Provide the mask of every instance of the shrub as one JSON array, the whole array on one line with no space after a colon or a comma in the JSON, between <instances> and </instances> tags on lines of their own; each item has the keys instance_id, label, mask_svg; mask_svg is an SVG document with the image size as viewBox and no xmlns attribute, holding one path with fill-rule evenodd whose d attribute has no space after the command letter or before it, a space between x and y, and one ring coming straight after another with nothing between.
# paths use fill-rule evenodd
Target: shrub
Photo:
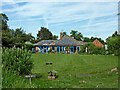
<instances>
[{"instance_id":1,"label":"shrub","mask_svg":"<svg viewBox=\"0 0 120 90\"><path fill-rule=\"evenodd\" d=\"M100 47L95 47L92 52L92 54L98 54L105 55L106 51L104 48Z\"/></svg>"},{"instance_id":2,"label":"shrub","mask_svg":"<svg viewBox=\"0 0 120 90\"><path fill-rule=\"evenodd\" d=\"M51 53L52 51L52 49L48 50L48 53Z\"/></svg>"},{"instance_id":3,"label":"shrub","mask_svg":"<svg viewBox=\"0 0 120 90\"><path fill-rule=\"evenodd\" d=\"M92 43L88 43L82 46L80 51L79 52L80 54L84 53L85 54L100 54L105 55L106 51L105 49L101 47L97 47ZM86 50L86 46L87 48L87 53Z\"/></svg>"},{"instance_id":4,"label":"shrub","mask_svg":"<svg viewBox=\"0 0 120 90\"><path fill-rule=\"evenodd\" d=\"M55 53L55 50L52 50L51 53Z\"/></svg>"},{"instance_id":5,"label":"shrub","mask_svg":"<svg viewBox=\"0 0 120 90\"><path fill-rule=\"evenodd\" d=\"M92 54L93 51L92 51L95 46L94 44L90 42L91 43L84 44L86 45L81 46L81 49L79 53L85 53L86 51L86 46L87 48L87 52L90 54Z\"/></svg>"},{"instance_id":6,"label":"shrub","mask_svg":"<svg viewBox=\"0 0 120 90\"><path fill-rule=\"evenodd\" d=\"M8 49L10 48L2 48L2 59L3 69L5 69L9 71L9 70L13 72L18 72L20 74L29 74L31 71L33 65L31 57L31 55L30 51L27 50L22 48L21 49L19 48L14 48L16 47L12 48Z\"/></svg>"},{"instance_id":7,"label":"shrub","mask_svg":"<svg viewBox=\"0 0 120 90\"><path fill-rule=\"evenodd\" d=\"M31 44L24 44L24 48L28 49L26 50L31 50L32 52L32 48L35 46Z\"/></svg>"},{"instance_id":8,"label":"shrub","mask_svg":"<svg viewBox=\"0 0 120 90\"><path fill-rule=\"evenodd\" d=\"M120 55L120 36L115 36L117 37L112 37L107 39L107 43L108 53L110 54L114 54L118 56Z\"/></svg>"}]
</instances>

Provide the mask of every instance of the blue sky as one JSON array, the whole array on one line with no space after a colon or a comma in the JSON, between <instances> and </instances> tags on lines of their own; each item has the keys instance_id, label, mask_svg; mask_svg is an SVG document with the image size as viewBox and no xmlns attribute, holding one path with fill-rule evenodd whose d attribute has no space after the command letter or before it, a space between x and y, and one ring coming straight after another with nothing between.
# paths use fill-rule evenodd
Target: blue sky
<instances>
[{"instance_id":1,"label":"blue sky","mask_svg":"<svg viewBox=\"0 0 120 90\"><path fill-rule=\"evenodd\" d=\"M7 2L2 2L2 8L1 12L5 13L9 18L9 20L8 24L11 29L15 29L21 27L28 33L32 33L32 35L36 37L37 34L41 27L46 27L55 35L59 35L60 32L63 31L67 32L68 35L70 35L70 31L72 30L76 30L82 33L84 37L85 36L88 37L95 36L99 37L105 40L108 36L112 35L117 29L118 31L118 19L117 15L118 11L118 2L95 2L39 2L41 1L33 2L35 1L30 2L26 1L27 2L18 2L14 0L15 1Z\"/></svg>"}]
</instances>

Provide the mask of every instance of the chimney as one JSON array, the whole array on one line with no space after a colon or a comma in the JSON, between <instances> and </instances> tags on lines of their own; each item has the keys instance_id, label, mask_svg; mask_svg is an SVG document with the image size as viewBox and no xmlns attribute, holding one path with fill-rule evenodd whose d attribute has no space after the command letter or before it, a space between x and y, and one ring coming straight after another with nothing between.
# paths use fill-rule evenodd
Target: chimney
<instances>
[{"instance_id":1,"label":"chimney","mask_svg":"<svg viewBox=\"0 0 120 90\"><path fill-rule=\"evenodd\" d=\"M60 32L60 40L62 37L62 32Z\"/></svg>"}]
</instances>

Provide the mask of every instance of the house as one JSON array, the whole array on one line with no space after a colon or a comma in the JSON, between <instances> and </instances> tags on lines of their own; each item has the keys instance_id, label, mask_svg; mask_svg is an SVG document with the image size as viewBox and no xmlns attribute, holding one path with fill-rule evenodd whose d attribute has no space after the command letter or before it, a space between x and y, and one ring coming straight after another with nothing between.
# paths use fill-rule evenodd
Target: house
<instances>
[{"instance_id":1,"label":"house","mask_svg":"<svg viewBox=\"0 0 120 90\"><path fill-rule=\"evenodd\" d=\"M96 40L93 41L93 44L97 47L104 47L104 46L101 42L96 39Z\"/></svg>"},{"instance_id":2,"label":"house","mask_svg":"<svg viewBox=\"0 0 120 90\"><path fill-rule=\"evenodd\" d=\"M86 44L86 42L80 41L78 41L67 35L66 35L62 37L62 33L60 33L60 39L58 40L43 40L33 45L35 46L33 50L34 52L38 51L36 52L44 53L48 53L49 50L51 49L51 50L56 52L59 53L63 52L66 53L78 53L78 51L80 51L82 45Z\"/></svg>"}]
</instances>

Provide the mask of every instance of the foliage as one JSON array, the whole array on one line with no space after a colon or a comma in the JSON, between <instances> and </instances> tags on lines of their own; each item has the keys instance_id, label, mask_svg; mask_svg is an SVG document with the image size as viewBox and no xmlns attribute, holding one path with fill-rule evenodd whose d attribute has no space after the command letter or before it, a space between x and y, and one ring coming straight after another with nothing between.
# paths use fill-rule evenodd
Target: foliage
<instances>
[{"instance_id":1,"label":"foliage","mask_svg":"<svg viewBox=\"0 0 120 90\"><path fill-rule=\"evenodd\" d=\"M57 51L53 50L52 49L51 53L55 53Z\"/></svg>"},{"instance_id":2,"label":"foliage","mask_svg":"<svg viewBox=\"0 0 120 90\"><path fill-rule=\"evenodd\" d=\"M104 39L103 41L101 38L93 37L91 37L90 40L90 42L92 42L97 39L99 41L104 45L105 45Z\"/></svg>"},{"instance_id":3,"label":"foliage","mask_svg":"<svg viewBox=\"0 0 120 90\"><path fill-rule=\"evenodd\" d=\"M52 35L53 34L49 31L50 30L44 27L41 27L40 31L38 31L37 38L37 39L42 40L51 40L53 38Z\"/></svg>"},{"instance_id":4,"label":"foliage","mask_svg":"<svg viewBox=\"0 0 120 90\"><path fill-rule=\"evenodd\" d=\"M37 74L41 77L37 78L32 78L31 83L31 88L57 88L61 87L62 88L95 88L118 88L118 72L109 72L113 67L117 67L118 65L118 57L109 55L107 57L103 55L82 55L70 54L72 55L66 54L40 54L36 53L38 54L33 54L32 56L34 60L34 64L35 64L32 71L33 75L37 75ZM2 84L3 88L29 88L29 80L28 78L24 78L18 75L10 74L9 73L3 75ZM47 79L48 73L46 72L53 70L57 71L58 78L55 80L49 80ZM47 62L51 62L54 64L50 66L46 66L45 63ZM77 75L81 75L81 77L74 77ZM89 76L85 76L84 78L84 75L91 75Z\"/></svg>"},{"instance_id":5,"label":"foliage","mask_svg":"<svg viewBox=\"0 0 120 90\"><path fill-rule=\"evenodd\" d=\"M62 32L62 37L66 35L68 34L66 32Z\"/></svg>"},{"instance_id":6,"label":"foliage","mask_svg":"<svg viewBox=\"0 0 120 90\"><path fill-rule=\"evenodd\" d=\"M83 37L83 42L92 42L97 39L99 41L104 45L105 45L104 39L103 41L101 38L95 37L87 38L89 37Z\"/></svg>"},{"instance_id":7,"label":"foliage","mask_svg":"<svg viewBox=\"0 0 120 90\"><path fill-rule=\"evenodd\" d=\"M49 51L48 49L48 53L51 53L52 51L51 47Z\"/></svg>"},{"instance_id":8,"label":"foliage","mask_svg":"<svg viewBox=\"0 0 120 90\"><path fill-rule=\"evenodd\" d=\"M108 53L111 54L120 55L120 36L114 36L116 37L111 37L107 39L107 43Z\"/></svg>"},{"instance_id":9,"label":"foliage","mask_svg":"<svg viewBox=\"0 0 120 90\"><path fill-rule=\"evenodd\" d=\"M93 50L93 48L97 47L92 43L91 42L86 44L82 46L81 45L81 49L80 53L85 53L86 51L86 46L87 48L87 52L90 54L92 54Z\"/></svg>"},{"instance_id":10,"label":"foliage","mask_svg":"<svg viewBox=\"0 0 120 90\"><path fill-rule=\"evenodd\" d=\"M9 29L7 22L9 20L7 16L5 14L0 14L1 15L2 15L2 45L6 47L12 47L16 44L25 43L27 41L33 42L34 44L35 39L31 34L31 33L26 34L24 30L22 28L18 28L14 30L13 29Z\"/></svg>"},{"instance_id":11,"label":"foliage","mask_svg":"<svg viewBox=\"0 0 120 90\"><path fill-rule=\"evenodd\" d=\"M58 36L54 35L52 39L55 40L57 40Z\"/></svg>"},{"instance_id":12,"label":"foliage","mask_svg":"<svg viewBox=\"0 0 120 90\"><path fill-rule=\"evenodd\" d=\"M28 50L32 51L32 50L34 46L35 45L29 44L24 44L24 48Z\"/></svg>"},{"instance_id":13,"label":"foliage","mask_svg":"<svg viewBox=\"0 0 120 90\"><path fill-rule=\"evenodd\" d=\"M8 30L9 29L7 23L8 20L9 22L8 16L7 18L6 14L0 13L0 17L2 17L2 30Z\"/></svg>"},{"instance_id":14,"label":"foliage","mask_svg":"<svg viewBox=\"0 0 120 90\"><path fill-rule=\"evenodd\" d=\"M81 47L81 51L79 51L79 53L90 54L98 54L105 55L106 51L105 49L101 47L97 47L92 43L91 42L86 44L82 46ZM86 46L87 48L87 53L86 50Z\"/></svg>"},{"instance_id":15,"label":"foliage","mask_svg":"<svg viewBox=\"0 0 120 90\"><path fill-rule=\"evenodd\" d=\"M83 36L80 32L73 30L69 33L72 34L70 36L79 41L82 41Z\"/></svg>"},{"instance_id":16,"label":"foliage","mask_svg":"<svg viewBox=\"0 0 120 90\"><path fill-rule=\"evenodd\" d=\"M106 50L104 48L100 47L95 47L92 52L92 54L98 54L105 55L106 54Z\"/></svg>"},{"instance_id":17,"label":"foliage","mask_svg":"<svg viewBox=\"0 0 120 90\"><path fill-rule=\"evenodd\" d=\"M22 74L29 74L31 71L33 65L32 61L31 54L28 50L21 48L23 49L17 48L12 48L8 49L10 48L4 48L3 46L2 51L2 57L3 61L2 59L3 69L9 70L7 71L11 70L13 72L17 72L21 75Z\"/></svg>"},{"instance_id":18,"label":"foliage","mask_svg":"<svg viewBox=\"0 0 120 90\"><path fill-rule=\"evenodd\" d=\"M83 37L83 42L91 42L90 38L86 37Z\"/></svg>"}]
</instances>

